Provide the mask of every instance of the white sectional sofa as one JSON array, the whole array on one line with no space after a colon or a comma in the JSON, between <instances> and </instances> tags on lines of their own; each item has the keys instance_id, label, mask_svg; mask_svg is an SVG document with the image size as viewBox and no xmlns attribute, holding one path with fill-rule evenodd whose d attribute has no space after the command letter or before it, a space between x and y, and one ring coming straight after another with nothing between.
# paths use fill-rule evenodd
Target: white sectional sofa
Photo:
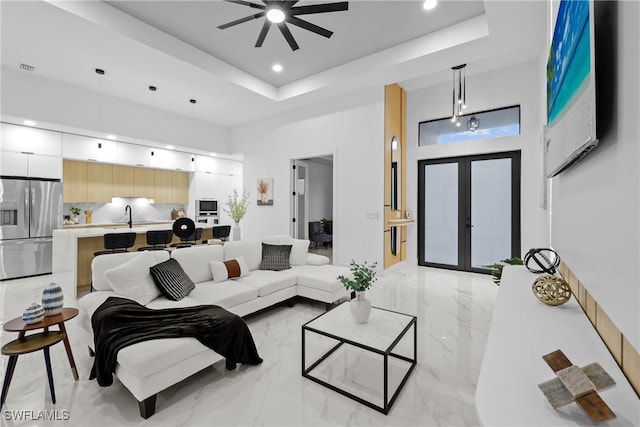
<instances>
[{"instance_id":1,"label":"white sectional sofa","mask_svg":"<svg viewBox=\"0 0 640 427\"><path fill-rule=\"evenodd\" d=\"M331 304L347 296L347 292L337 279L338 275L350 275L349 268L329 265L326 257L308 253L309 241L292 239L288 236L272 236L259 240L228 241L224 246L212 245L201 245L169 251L136 252L121 253L98 256L92 262L92 284L94 291L82 297L79 302L83 325L92 336L91 317L96 309L110 296L124 296L115 291L105 272L118 268L136 257L142 256L153 265L174 258L195 284L195 289L178 302L161 295L146 304L148 308L157 309L192 306L206 304L218 305L239 316L244 316L283 301L300 296ZM155 394L224 358L193 338L186 337L151 340L134 344L123 349L118 353L115 374L123 385L132 393L139 403L141 417L147 418L155 412ZM263 242L270 244L291 244L290 269L278 271L260 270ZM215 282L209 262L236 259L243 256L250 274L235 279ZM151 280L144 268L139 268L140 281Z\"/></svg>"}]
</instances>

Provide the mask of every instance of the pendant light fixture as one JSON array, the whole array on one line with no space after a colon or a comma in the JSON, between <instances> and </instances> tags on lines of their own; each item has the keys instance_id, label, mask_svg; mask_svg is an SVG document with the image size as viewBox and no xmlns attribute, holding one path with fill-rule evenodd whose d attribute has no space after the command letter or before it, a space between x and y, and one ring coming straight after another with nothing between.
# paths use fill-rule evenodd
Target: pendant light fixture
<instances>
[{"instance_id":1,"label":"pendant light fixture","mask_svg":"<svg viewBox=\"0 0 640 427\"><path fill-rule=\"evenodd\" d=\"M463 114L462 110L466 109L466 64L463 64L452 67L453 76L452 99L452 114L451 121L457 125L455 126L460 126L460 121L459 117Z\"/></svg>"}]
</instances>

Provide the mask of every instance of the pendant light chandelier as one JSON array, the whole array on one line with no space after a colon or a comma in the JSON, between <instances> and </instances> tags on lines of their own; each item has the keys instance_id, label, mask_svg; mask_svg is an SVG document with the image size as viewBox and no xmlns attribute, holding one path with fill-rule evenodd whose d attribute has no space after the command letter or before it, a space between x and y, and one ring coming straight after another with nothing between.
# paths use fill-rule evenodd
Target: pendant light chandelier
<instances>
[{"instance_id":1,"label":"pendant light chandelier","mask_svg":"<svg viewBox=\"0 0 640 427\"><path fill-rule=\"evenodd\" d=\"M462 110L466 109L466 64L463 64L452 67L453 77L452 100L452 114L451 121L457 125L455 126L460 126L460 117L463 113Z\"/></svg>"}]
</instances>

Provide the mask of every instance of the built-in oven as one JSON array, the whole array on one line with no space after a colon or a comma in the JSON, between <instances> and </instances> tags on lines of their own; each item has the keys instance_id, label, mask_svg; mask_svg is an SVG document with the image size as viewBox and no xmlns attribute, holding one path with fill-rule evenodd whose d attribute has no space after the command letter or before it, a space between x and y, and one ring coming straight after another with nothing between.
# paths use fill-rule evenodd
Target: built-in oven
<instances>
[{"instance_id":1,"label":"built-in oven","mask_svg":"<svg viewBox=\"0 0 640 427\"><path fill-rule=\"evenodd\" d=\"M197 217L212 216L219 216L218 209L218 201L216 200L205 199L196 200L196 209L195 209Z\"/></svg>"}]
</instances>

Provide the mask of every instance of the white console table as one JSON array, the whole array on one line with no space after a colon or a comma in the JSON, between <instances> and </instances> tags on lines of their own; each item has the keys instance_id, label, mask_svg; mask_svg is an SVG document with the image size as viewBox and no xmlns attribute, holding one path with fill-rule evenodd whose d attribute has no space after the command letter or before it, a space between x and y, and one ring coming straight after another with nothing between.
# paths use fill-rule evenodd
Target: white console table
<instances>
[{"instance_id":1,"label":"white console table","mask_svg":"<svg viewBox=\"0 0 640 427\"><path fill-rule=\"evenodd\" d=\"M640 426L640 401L578 303L573 297L564 305L553 307L538 301L530 289L537 276L521 266L506 266L503 271L500 289L493 316L476 392L476 406L480 421L486 426L584 426L597 425L610 427L617 426ZM599 392L600 396L616 414L618 418L598 424L593 423L582 409L573 402L555 411L537 385L554 378L555 374L541 356L560 348L574 365L583 366L597 361L617 383L612 388Z\"/></svg>"}]
</instances>

